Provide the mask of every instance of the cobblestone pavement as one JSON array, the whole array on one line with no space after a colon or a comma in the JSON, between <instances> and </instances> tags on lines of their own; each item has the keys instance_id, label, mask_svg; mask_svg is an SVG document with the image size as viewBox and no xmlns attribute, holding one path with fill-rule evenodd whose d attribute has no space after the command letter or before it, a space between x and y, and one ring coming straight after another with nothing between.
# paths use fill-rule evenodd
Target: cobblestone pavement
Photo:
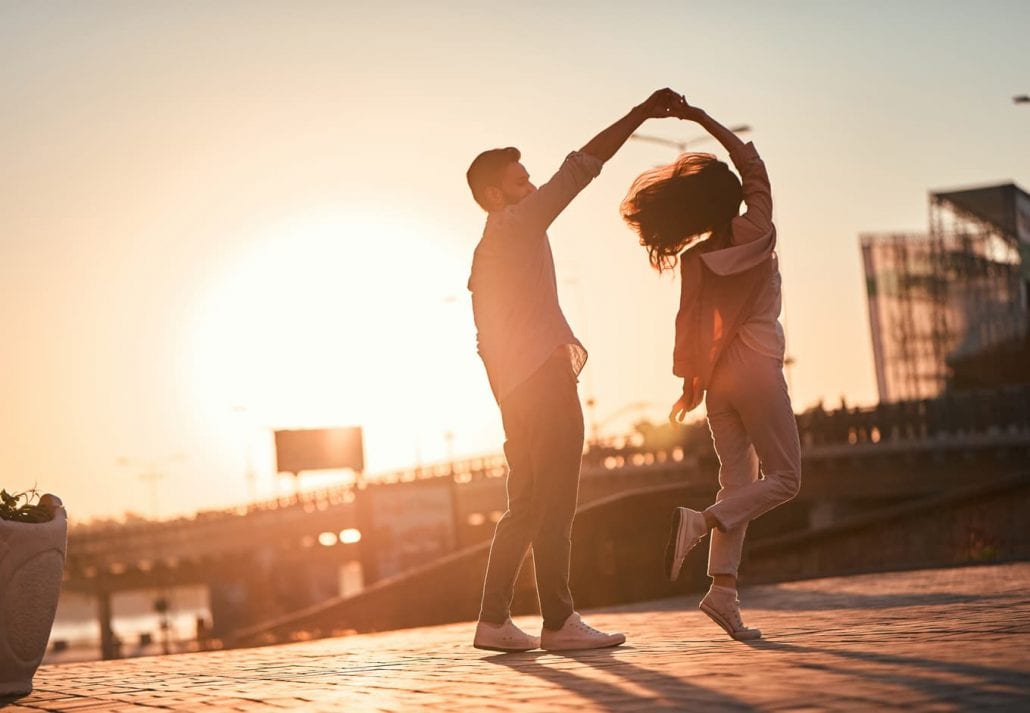
<instances>
[{"instance_id":1,"label":"cobblestone pavement","mask_svg":"<svg viewBox=\"0 0 1030 713\"><path fill-rule=\"evenodd\" d=\"M624 647L565 656L546 653L492 654L470 648L472 625L460 624L251 649L41 667L35 678L36 692L6 704L4 711L141 711L159 709L198 711L409 711L414 710L523 711L814 710L909 708L920 710L1030 710L1030 562L1004 565L855 576L749 588L742 591L747 623L762 628L766 639L750 645L731 641L696 609L698 597L685 597L591 612L587 619L599 627L625 631L630 639ZM519 618L523 626L539 626L539 618Z\"/></svg>"}]
</instances>

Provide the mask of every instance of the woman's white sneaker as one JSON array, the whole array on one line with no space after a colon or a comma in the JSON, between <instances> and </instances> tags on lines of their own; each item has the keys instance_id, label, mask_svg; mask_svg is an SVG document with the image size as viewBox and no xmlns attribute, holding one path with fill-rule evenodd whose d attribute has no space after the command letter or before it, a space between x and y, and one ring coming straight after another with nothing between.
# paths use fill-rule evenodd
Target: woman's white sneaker
<instances>
[{"instance_id":1,"label":"woman's white sneaker","mask_svg":"<svg viewBox=\"0 0 1030 713\"><path fill-rule=\"evenodd\" d=\"M735 590L713 586L700 603L699 609L725 630L730 637L739 641L755 640L761 638L761 630L745 627L740 614L739 601Z\"/></svg>"},{"instance_id":2,"label":"woman's white sneaker","mask_svg":"<svg viewBox=\"0 0 1030 713\"><path fill-rule=\"evenodd\" d=\"M676 507L673 513L665 557L666 572L670 581L676 581L680 573L685 557L700 541L709 532L702 513L688 508Z\"/></svg>"},{"instance_id":3,"label":"woman's white sneaker","mask_svg":"<svg viewBox=\"0 0 1030 713\"><path fill-rule=\"evenodd\" d=\"M621 645L627 639L623 633L605 633L591 627L582 621L581 617L577 612L573 612L564 623L561 629L554 631L543 628L541 636L541 648L551 651L580 650L603 648Z\"/></svg>"},{"instance_id":4,"label":"woman's white sneaker","mask_svg":"<svg viewBox=\"0 0 1030 713\"><path fill-rule=\"evenodd\" d=\"M540 648L540 639L521 630L508 618L504 624L497 625L482 621L478 622L474 638L474 647L480 649L505 652L522 652Z\"/></svg>"}]
</instances>

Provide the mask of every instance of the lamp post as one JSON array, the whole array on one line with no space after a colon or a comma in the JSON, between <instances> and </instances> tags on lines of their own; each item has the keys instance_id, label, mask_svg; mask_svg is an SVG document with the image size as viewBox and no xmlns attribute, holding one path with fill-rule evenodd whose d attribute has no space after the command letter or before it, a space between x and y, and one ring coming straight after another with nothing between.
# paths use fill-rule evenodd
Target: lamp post
<instances>
[{"instance_id":1,"label":"lamp post","mask_svg":"<svg viewBox=\"0 0 1030 713\"><path fill-rule=\"evenodd\" d=\"M244 449L245 470L244 474L248 504L256 501L256 488L254 467L251 444L251 429L247 416L249 409L246 405L238 404L232 407L232 412L238 416L238 423L242 432L242 437Z\"/></svg>"},{"instance_id":2,"label":"lamp post","mask_svg":"<svg viewBox=\"0 0 1030 713\"><path fill-rule=\"evenodd\" d=\"M149 486L151 517L156 521L159 517L159 483L167 477L162 467L185 460L185 456L179 452L163 459L153 460L128 458L123 456L116 460L118 465L139 469L137 478Z\"/></svg>"},{"instance_id":3,"label":"lamp post","mask_svg":"<svg viewBox=\"0 0 1030 713\"><path fill-rule=\"evenodd\" d=\"M167 582L163 572L163 554L160 542L160 535L155 532L154 539L155 575L157 579L157 596L154 602L154 609L159 616L163 654L171 654L170 625L169 617L171 608L171 599ZM168 464L180 462L186 458L180 452L160 461L141 461L119 456L117 461L119 465L141 468L137 477L149 486L152 516L155 524L159 518L159 482L166 478L166 473L158 467L161 463Z\"/></svg>"},{"instance_id":4,"label":"lamp post","mask_svg":"<svg viewBox=\"0 0 1030 713\"><path fill-rule=\"evenodd\" d=\"M591 370L585 370L583 377L586 394L584 400L587 411L586 415L589 423L590 438L588 442L597 441L599 427L596 420L596 412L597 402ZM563 278L562 283L573 288L576 316L580 326L577 331L585 335L584 339L589 343L590 332L580 282L578 276Z\"/></svg>"},{"instance_id":5,"label":"lamp post","mask_svg":"<svg viewBox=\"0 0 1030 713\"><path fill-rule=\"evenodd\" d=\"M456 430L454 426L454 414L453 407L445 410L445 429L442 434L444 446L444 456L449 468L453 469L455 457L455 448ZM457 324L454 317L443 317L445 308L449 314L453 314L453 310L467 304L467 298L455 293L448 293L439 298L441 324L445 321L450 323L449 329L454 330ZM417 468L422 469L422 460L421 434L416 432L416 454Z\"/></svg>"}]
</instances>

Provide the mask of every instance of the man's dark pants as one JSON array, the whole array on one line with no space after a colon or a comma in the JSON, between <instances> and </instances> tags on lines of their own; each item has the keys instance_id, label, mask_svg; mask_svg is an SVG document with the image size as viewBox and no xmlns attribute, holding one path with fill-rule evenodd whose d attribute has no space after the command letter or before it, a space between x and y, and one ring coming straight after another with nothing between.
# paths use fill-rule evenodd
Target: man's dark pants
<instances>
[{"instance_id":1,"label":"man's dark pants","mask_svg":"<svg viewBox=\"0 0 1030 713\"><path fill-rule=\"evenodd\" d=\"M491 548L484 588L480 620L501 624L509 615L517 574L528 549L532 545L540 607L546 629L559 629L574 609L569 580L572 523L575 515L584 436L583 415L577 392L577 381L564 350L553 356L503 401L501 411L506 438L504 449L509 468L507 484L508 510L497 524Z\"/></svg>"}]
</instances>

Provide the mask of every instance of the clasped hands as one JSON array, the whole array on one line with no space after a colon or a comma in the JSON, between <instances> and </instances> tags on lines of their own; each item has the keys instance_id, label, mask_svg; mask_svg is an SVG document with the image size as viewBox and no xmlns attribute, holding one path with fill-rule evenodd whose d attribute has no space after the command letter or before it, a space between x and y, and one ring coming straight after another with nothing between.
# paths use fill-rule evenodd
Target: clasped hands
<instances>
[{"instance_id":1,"label":"clasped hands","mask_svg":"<svg viewBox=\"0 0 1030 713\"><path fill-rule=\"evenodd\" d=\"M640 105L646 118L662 118L673 117L686 120L697 120L705 113L700 109L690 105L682 94L676 92L669 88L663 88L652 93L644 103Z\"/></svg>"}]
</instances>

